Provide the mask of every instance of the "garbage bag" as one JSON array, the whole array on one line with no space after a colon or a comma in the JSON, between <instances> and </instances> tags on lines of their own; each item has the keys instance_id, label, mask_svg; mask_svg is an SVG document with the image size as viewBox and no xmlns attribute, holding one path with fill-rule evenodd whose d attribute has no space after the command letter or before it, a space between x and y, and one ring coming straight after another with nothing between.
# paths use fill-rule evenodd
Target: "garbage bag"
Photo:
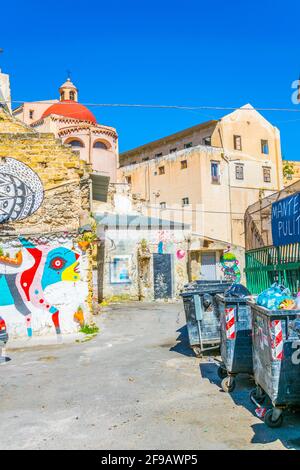
<instances>
[{"instance_id":1,"label":"garbage bag","mask_svg":"<svg viewBox=\"0 0 300 470\"><path fill-rule=\"evenodd\" d=\"M234 284L227 289L224 294L225 297L233 297L244 298L252 295L251 294L250 292L244 285L240 284L236 283L238 284Z\"/></svg>"},{"instance_id":2,"label":"garbage bag","mask_svg":"<svg viewBox=\"0 0 300 470\"><path fill-rule=\"evenodd\" d=\"M267 289L260 294L257 299L257 304L266 308L270 310L279 310L281 303L285 300L289 300L293 298L289 289L275 282L271 287Z\"/></svg>"}]
</instances>

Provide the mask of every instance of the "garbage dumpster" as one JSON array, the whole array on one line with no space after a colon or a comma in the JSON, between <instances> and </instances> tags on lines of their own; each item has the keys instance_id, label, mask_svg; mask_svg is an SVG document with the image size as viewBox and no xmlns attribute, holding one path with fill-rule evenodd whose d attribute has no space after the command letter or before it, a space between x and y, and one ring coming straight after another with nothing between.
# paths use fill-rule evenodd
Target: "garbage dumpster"
<instances>
[{"instance_id":1,"label":"garbage dumpster","mask_svg":"<svg viewBox=\"0 0 300 470\"><path fill-rule=\"evenodd\" d=\"M222 380L221 387L226 392L232 392L235 387L235 376L240 373L253 374L252 345L252 333L251 310L246 297L234 297L217 294L216 299L219 308L221 331L221 350L222 364L219 366L218 373Z\"/></svg>"},{"instance_id":2,"label":"garbage dumpster","mask_svg":"<svg viewBox=\"0 0 300 470\"><path fill-rule=\"evenodd\" d=\"M252 401L258 406L259 415L264 418L265 423L270 427L278 427L282 425L283 420L282 411L287 408L300 405L300 310L269 310L252 302L249 302L252 312L253 363L254 377L256 385L256 389L252 391L250 396ZM261 407L267 395L270 399L273 407L269 410Z\"/></svg>"},{"instance_id":3,"label":"garbage dumpster","mask_svg":"<svg viewBox=\"0 0 300 470\"><path fill-rule=\"evenodd\" d=\"M201 357L204 350L216 349L220 343L220 334L219 315L215 295L224 292L231 284L216 281L213 283L193 283L186 287L186 290L180 294L183 300L190 346L197 357Z\"/></svg>"}]
</instances>

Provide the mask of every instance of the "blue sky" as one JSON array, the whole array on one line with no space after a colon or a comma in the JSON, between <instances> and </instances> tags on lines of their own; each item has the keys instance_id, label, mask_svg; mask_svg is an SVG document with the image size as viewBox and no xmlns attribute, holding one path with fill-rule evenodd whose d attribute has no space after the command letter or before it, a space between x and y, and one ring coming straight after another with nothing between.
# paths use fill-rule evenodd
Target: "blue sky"
<instances>
[{"instance_id":1,"label":"blue sky","mask_svg":"<svg viewBox=\"0 0 300 470\"><path fill-rule=\"evenodd\" d=\"M300 76L300 30L299 26L300 2L295 0L264 0L248 2L235 0L216 0L212 2L197 0L150 0L78 1L54 0L50 2L14 0L1 5L1 22L0 45L5 51L0 58L0 67L11 75L13 100L41 100L57 97L57 88L66 79L66 70L71 69L73 80L79 88L81 103L135 103L177 105L240 106L249 102L256 107L286 107L300 110L300 106L291 102L291 83ZM217 118L227 112L168 110L91 108L100 123L115 126L118 131L122 151L212 118ZM264 112L265 117L281 129L283 158L300 160L300 113Z\"/></svg>"}]
</instances>

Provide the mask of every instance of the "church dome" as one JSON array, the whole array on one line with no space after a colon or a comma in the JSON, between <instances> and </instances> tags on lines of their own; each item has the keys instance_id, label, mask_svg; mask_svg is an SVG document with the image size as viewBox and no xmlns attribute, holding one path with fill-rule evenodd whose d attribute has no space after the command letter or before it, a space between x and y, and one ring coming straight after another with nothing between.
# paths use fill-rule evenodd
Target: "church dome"
<instances>
[{"instance_id":1,"label":"church dome","mask_svg":"<svg viewBox=\"0 0 300 470\"><path fill-rule=\"evenodd\" d=\"M96 123L96 119L93 113L87 108L83 105L75 101L71 100L65 100L57 103L53 104L43 113L42 118L44 118L52 114L54 114L70 118Z\"/></svg>"}]
</instances>

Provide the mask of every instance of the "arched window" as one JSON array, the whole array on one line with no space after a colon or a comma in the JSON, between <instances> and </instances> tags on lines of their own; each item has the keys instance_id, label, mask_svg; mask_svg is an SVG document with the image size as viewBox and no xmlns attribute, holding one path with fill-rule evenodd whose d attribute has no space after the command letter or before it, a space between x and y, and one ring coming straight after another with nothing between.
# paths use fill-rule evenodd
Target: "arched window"
<instances>
[{"instance_id":1,"label":"arched window","mask_svg":"<svg viewBox=\"0 0 300 470\"><path fill-rule=\"evenodd\" d=\"M109 146L109 145L101 141L96 141L93 146L95 148L101 149L108 150Z\"/></svg>"},{"instance_id":2,"label":"arched window","mask_svg":"<svg viewBox=\"0 0 300 470\"><path fill-rule=\"evenodd\" d=\"M63 92L62 90L60 97L61 95L61 100L62 102L65 98L64 90Z\"/></svg>"},{"instance_id":3,"label":"arched window","mask_svg":"<svg viewBox=\"0 0 300 470\"><path fill-rule=\"evenodd\" d=\"M75 95L74 91L70 91L69 94L69 99L74 101L75 99Z\"/></svg>"},{"instance_id":4,"label":"arched window","mask_svg":"<svg viewBox=\"0 0 300 470\"><path fill-rule=\"evenodd\" d=\"M77 139L73 139L73 140L66 142L66 143L71 145L73 149L83 148L84 146L84 145L81 141Z\"/></svg>"}]
</instances>

